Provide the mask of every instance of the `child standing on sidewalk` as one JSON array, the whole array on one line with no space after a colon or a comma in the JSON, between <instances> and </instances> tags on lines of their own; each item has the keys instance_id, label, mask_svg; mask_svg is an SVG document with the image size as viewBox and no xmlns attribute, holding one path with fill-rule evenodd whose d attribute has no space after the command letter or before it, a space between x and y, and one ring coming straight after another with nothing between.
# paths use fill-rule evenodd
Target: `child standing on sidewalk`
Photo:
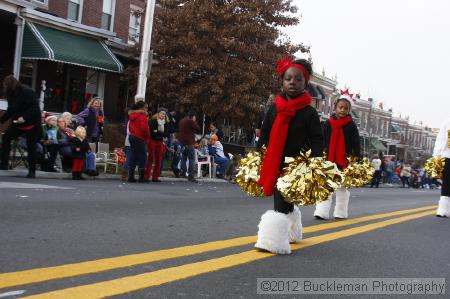
<instances>
[{"instance_id":1,"label":"child standing on sidewalk","mask_svg":"<svg viewBox=\"0 0 450 299\"><path fill-rule=\"evenodd\" d=\"M72 170L72 180L85 180L82 176L82 171L84 162L86 155L90 150L90 147L86 139L86 131L84 127L80 126L75 130L75 135L76 137L71 140L72 154L73 161Z\"/></svg>"}]
</instances>

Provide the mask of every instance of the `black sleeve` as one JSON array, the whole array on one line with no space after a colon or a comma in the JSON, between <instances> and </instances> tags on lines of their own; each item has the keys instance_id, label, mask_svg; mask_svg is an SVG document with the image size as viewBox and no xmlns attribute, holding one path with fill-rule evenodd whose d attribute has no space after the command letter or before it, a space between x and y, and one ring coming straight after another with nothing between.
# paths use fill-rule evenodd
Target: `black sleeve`
<instances>
[{"instance_id":1,"label":"black sleeve","mask_svg":"<svg viewBox=\"0 0 450 299\"><path fill-rule=\"evenodd\" d=\"M355 123L353 121L352 124L352 129L351 140L353 152L353 155L356 157L360 157L361 153L360 152L360 138L358 129Z\"/></svg>"},{"instance_id":2,"label":"black sleeve","mask_svg":"<svg viewBox=\"0 0 450 299\"><path fill-rule=\"evenodd\" d=\"M269 142L270 132L271 131L276 114L276 109L274 104L272 105L271 105L266 114L262 123L260 135L260 139L258 141L258 148L262 147L263 145L267 146Z\"/></svg>"},{"instance_id":3,"label":"black sleeve","mask_svg":"<svg viewBox=\"0 0 450 299\"><path fill-rule=\"evenodd\" d=\"M331 126L329 120L327 120L323 123L322 127L324 144L323 146L324 148L323 150L328 153L329 146L331 133Z\"/></svg>"},{"instance_id":4,"label":"black sleeve","mask_svg":"<svg viewBox=\"0 0 450 299\"><path fill-rule=\"evenodd\" d=\"M308 138L311 146L311 155L314 157L318 157L322 156L323 152L323 134L319 116L317 112L314 108L310 109L312 110L307 129Z\"/></svg>"},{"instance_id":5,"label":"black sleeve","mask_svg":"<svg viewBox=\"0 0 450 299\"><path fill-rule=\"evenodd\" d=\"M23 101L24 105L26 105L27 109L23 112L21 116L26 120L29 122L26 117L34 116L35 118L38 114L40 117L40 111L39 106L35 92L31 89L27 88L24 88L22 92Z\"/></svg>"}]
</instances>

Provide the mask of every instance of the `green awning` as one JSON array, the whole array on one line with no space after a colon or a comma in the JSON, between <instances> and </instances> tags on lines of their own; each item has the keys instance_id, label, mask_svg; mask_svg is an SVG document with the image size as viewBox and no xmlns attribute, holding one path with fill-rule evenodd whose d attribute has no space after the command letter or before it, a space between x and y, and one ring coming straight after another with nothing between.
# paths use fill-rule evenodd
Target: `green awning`
<instances>
[{"instance_id":1,"label":"green awning","mask_svg":"<svg viewBox=\"0 0 450 299\"><path fill-rule=\"evenodd\" d=\"M72 64L90 68L113 72L123 72L123 65L111 51L104 42L90 37L75 34L40 25L27 22L24 32L22 55L22 59L40 59Z\"/></svg>"},{"instance_id":2,"label":"green awning","mask_svg":"<svg viewBox=\"0 0 450 299\"><path fill-rule=\"evenodd\" d=\"M387 150L387 149L380 140L376 138L372 138L370 141L371 149L373 149L379 151L383 151Z\"/></svg>"}]
</instances>

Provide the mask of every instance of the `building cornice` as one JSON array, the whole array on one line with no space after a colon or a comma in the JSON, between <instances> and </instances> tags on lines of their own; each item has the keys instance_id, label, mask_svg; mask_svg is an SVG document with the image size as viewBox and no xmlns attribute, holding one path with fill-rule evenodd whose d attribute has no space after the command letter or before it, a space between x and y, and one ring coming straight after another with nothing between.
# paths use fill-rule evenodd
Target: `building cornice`
<instances>
[{"instance_id":1,"label":"building cornice","mask_svg":"<svg viewBox=\"0 0 450 299\"><path fill-rule=\"evenodd\" d=\"M52 15L35 10L29 7L25 7L20 10L20 15L26 19L33 22L42 24L43 25L53 27L57 29L66 31L79 33L90 36L93 36L105 39L114 39L117 33L106 30L82 24L59 17L53 16Z\"/></svg>"}]
</instances>

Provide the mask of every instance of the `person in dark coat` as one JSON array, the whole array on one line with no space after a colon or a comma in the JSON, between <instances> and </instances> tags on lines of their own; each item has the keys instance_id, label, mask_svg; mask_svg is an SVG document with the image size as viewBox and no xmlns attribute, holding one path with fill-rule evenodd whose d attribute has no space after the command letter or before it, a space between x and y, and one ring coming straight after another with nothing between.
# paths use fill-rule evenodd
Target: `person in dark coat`
<instances>
[{"instance_id":1,"label":"person in dark coat","mask_svg":"<svg viewBox=\"0 0 450 299\"><path fill-rule=\"evenodd\" d=\"M284 163L284 157L296 157L302 152L311 151L312 156L321 156L323 151L323 137L318 112L311 106L312 98L306 90L312 72L312 68L309 62L303 59L293 61L289 56L278 62L277 71L280 75L282 82L282 93L276 97L275 102L269 108L265 116L261 129L261 136L258 142L259 147L266 145L267 149L262 166L258 183L262 188L265 195L274 195L274 210L266 211L262 216L258 228L258 237L255 247L264 250L280 254L289 254L291 250L289 243L301 241L302 237L301 213L298 207L286 202L281 194L276 188L276 182Z\"/></svg>"},{"instance_id":2,"label":"person in dark coat","mask_svg":"<svg viewBox=\"0 0 450 299\"><path fill-rule=\"evenodd\" d=\"M72 176L73 180L85 180L82 176L82 171L85 158L87 153L91 150L88 142L86 138L86 131L84 127L79 126L75 131L76 137L71 140L72 154Z\"/></svg>"},{"instance_id":3,"label":"person in dark coat","mask_svg":"<svg viewBox=\"0 0 450 299\"><path fill-rule=\"evenodd\" d=\"M163 108L158 109L158 113L154 115L150 121L149 128L150 126L150 137L148 145L148 157L147 164L144 177L147 181L152 176L152 182L160 182L159 178L161 171L163 156L165 149L164 138L168 138L169 134L169 124L167 119L166 110ZM153 168L153 163L155 164Z\"/></svg>"},{"instance_id":4,"label":"person in dark coat","mask_svg":"<svg viewBox=\"0 0 450 299\"><path fill-rule=\"evenodd\" d=\"M37 144L41 136L41 113L35 92L30 88L20 83L13 75L8 75L3 81L3 86L4 94L8 102L8 107L6 112L0 119L0 124L10 120L12 121L11 125L6 129L2 139L2 149L0 169L8 170L9 154L11 146L11 141L22 135L26 135L28 170L27 178L34 178L35 176L37 154L36 152Z\"/></svg>"},{"instance_id":5,"label":"person in dark coat","mask_svg":"<svg viewBox=\"0 0 450 299\"><path fill-rule=\"evenodd\" d=\"M189 111L186 117L181 120L179 124L179 130L178 139L183 147L181 163L180 168L181 166L182 175L185 175L187 166L186 162L189 161L188 174L188 180L192 182L197 182L194 177L194 167L196 163L195 156L195 147L194 149L195 141L195 134L201 132L201 128L199 126L196 122L196 117L194 111Z\"/></svg>"},{"instance_id":6,"label":"person in dark coat","mask_svg":"<svg viewBox=\"0 0 450 299\"><path fill-rule=\"evenodd\" d=\"M347 159L349 156L360 158L360 138L356 123L349 114L351 109L352 100L347 90L334 104L334 109L335 113L325 122L323 127L325 147L325 151L329 160L337 164L340 169L347 168ZM350 192L344 187L336 189L336 203L334 211L334 218L339 219L344 219L348 218L348 207L350 196ZM317 219L329 219L329 214L332 202L332 194L328 200L318 203L315 210L314 215Z\"/></svg>"}]
</instances>

